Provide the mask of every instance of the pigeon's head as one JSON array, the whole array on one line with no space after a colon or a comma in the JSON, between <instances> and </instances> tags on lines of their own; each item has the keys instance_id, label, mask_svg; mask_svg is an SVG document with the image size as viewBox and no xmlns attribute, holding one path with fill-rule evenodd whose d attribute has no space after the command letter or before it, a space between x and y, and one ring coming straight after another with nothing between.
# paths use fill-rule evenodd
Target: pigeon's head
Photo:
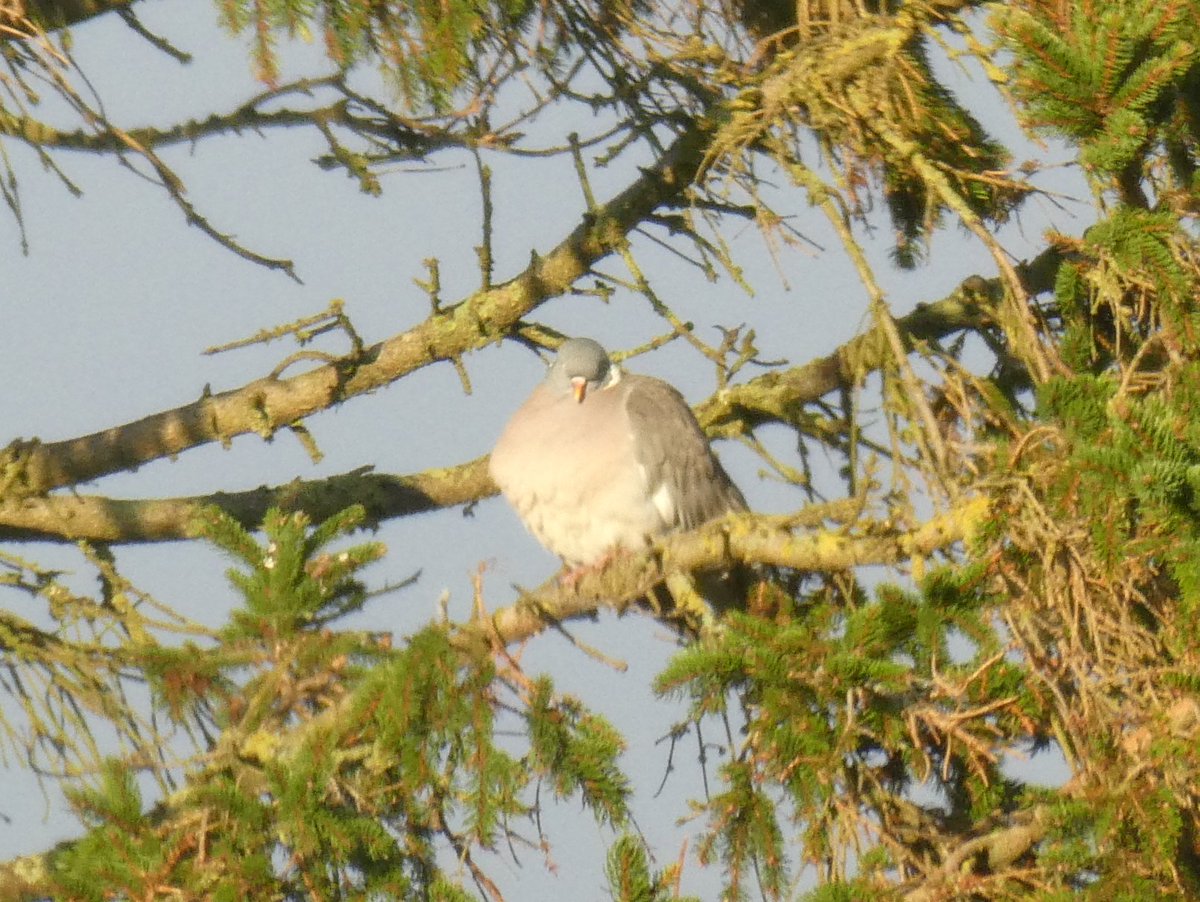
<instances>
[{"instance_id":1,"label":"pigeon's head","mask_svg":"<svg viewBox=\"0 0 1200 902\"><path fill-rule=\"evenodd\" d=\"M597 342L588 338L573 338L564 342L559 348L555 359L548 369L546 381L554 389L564 394L571 393L577 402L582 403L589 392L606 388L615 384L620 379L620 370L610 359L604 348Z\"/></svg>"}]
</instances>

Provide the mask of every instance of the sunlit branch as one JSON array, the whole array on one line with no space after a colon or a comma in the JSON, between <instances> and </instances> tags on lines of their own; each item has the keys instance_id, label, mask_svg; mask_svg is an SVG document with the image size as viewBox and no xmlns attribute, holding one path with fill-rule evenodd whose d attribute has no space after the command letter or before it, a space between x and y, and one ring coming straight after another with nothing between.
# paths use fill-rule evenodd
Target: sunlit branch
<instances>
[{"instance_id":1,"label":"sunlit branch","mask_svg":"<svg viewBox=\"0 0 1200 902\"><path fill-rule=\"evenodd\" d=\"M455 641L464 648L485 647L490 643L509 645L531 638L557 622L590 616L605 608L621 613L673 572L687 572L741 563L762 564L814 572L836 572L866 565L889 566L947 549L969 536L983 521L988 511L986 500L978 499L962 504L912 530L880 529L808 529L798 532L779 528L777 519L741 516L711 523L695 531L665 537L650 553L617 558L601 569L587 572L567 587L554 578L510 606L494 611L487 620L461 627Z\"/></svg>"},{"instance_id":2,"label":"sunlit branch","mask_svg":"<svg viewBox=\"0 0 1200 902\"><path fill-rule=\"evenodd\" d=\"M599 260L624 242L626 234L663 202L685 190L697 168L704 143L704 126L697 125L685 130L662 158L613 199L595 210L546 256L536 256L524 271L508 281L443 309L408 331L368 348L360 355L283 379L263 378L233 390L200 397L190 404L87 436L60 442L16 441L0 457L0 496L26 497L86 481L216 441L224 443L251 432L266 438L310 415L386 385L418 369L440 361L451 361L497 340L542 302L566 292Z\"/></svg>"},{"instance_id":3,"label":"sunlit branch","mask_svg":"<svg viewBox=\"0 0 1200 902\"><path fill-rule=\"evenodd\" d=\"M209 495L169 499L118 499L73 493L46 497L32 497L0 506L0 538L7 540L47 540L122 543L160 542L192 538L194 518L205 506L216 505L250 529L258 526L269 509L302 510L320 521L354 503L363 504L369 520L375 522L473 502L496 492L486 472L485 458L460 465L406 476L373 473L365 468L318 480L298 480L279 486L265 486L243 492L220 492Z\"/></svg>"}]
</instances>

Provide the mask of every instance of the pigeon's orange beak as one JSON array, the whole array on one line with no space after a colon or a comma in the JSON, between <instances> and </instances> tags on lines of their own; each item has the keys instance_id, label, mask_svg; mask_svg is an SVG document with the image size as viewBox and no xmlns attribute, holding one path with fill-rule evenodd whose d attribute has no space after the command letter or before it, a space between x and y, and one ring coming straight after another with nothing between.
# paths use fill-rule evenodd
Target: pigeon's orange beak
<instances>
[{"instance_id":1,"label":"pigeon's orange beak","mask_svg":"<svg viewBox=\"0 0 1200 902\"><path fill-rule=\"evenodd\" d=\"M584 378L576 376L571 381L573 394L577 403L582 403L586 395L587 387L587 382Z\"/></svg>"}]
</instances>

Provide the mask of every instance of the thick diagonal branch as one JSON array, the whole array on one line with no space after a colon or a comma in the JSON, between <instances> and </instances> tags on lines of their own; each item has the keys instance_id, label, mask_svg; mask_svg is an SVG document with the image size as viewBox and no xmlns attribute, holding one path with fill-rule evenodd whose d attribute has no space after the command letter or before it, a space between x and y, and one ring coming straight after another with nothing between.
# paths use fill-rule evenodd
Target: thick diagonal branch
<instances>
[{"instance_id":1,"label":"thick diagonal branch","mask_svg":"<svg viewBox=\"0 0 1200 902\"><path fill-rule=\"evenodd\" d=\"M27 497L126 470L215 441L226 443L250 432L267 437L305 417L381 387L434 362L458 360L465 353L500 338L524 316L544 301L566 292L591 266L625 241L627 233L665 202L677 199L686 189L699 166L705 144L705 127L694 123L682 133L658 161L616 197L592 212L548 255L536 258L517 277L438 312L411 329L367 349L359 359L331 363L288 378L262 378L234 390L203 396L192 403L94 434L59 442L15 441L0 456L0 498Z\"/></svg>"}]
</instances>

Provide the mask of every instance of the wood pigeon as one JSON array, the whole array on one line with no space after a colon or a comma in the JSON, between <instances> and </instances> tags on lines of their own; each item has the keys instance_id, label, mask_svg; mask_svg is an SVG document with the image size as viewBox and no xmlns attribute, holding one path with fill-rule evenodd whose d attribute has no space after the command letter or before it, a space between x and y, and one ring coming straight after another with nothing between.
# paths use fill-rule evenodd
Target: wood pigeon
<instances>
[{"instance_id":1,"label":"wood pigeon","mask_svg":"<svg viewBox=\"0 0 1200 902\"><path fill-rule=\"evenodd\" d=\"M532 533L549 549L575 569L599 563L617 549L640 551L655 535L690 529L727 513L747 510L745 499L716 458L684 397L660 379L623 372L594 339L576 338L563 342L543 381L510 419L489 460L491 476Z\"/></svg>"}]
</instances>

